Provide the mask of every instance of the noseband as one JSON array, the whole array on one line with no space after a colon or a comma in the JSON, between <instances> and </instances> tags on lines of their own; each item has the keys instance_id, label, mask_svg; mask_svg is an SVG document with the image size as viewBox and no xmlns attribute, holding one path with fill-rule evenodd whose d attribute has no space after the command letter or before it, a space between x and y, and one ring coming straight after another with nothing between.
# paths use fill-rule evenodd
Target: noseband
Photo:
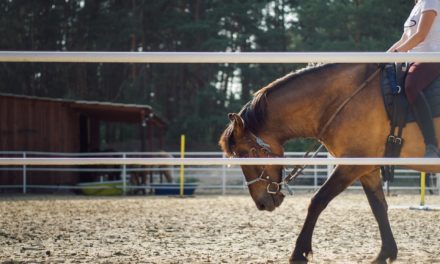
<instances>
[{"instance_id":1,"label":"noseband","mask_svg":"<svg viewBox=\"0 0 440 264\"><path fill-rule=\"evenodd\" d=\"M267 175L265 178L265 166L264 166L260 176L253 180L249 181L245 181L246 186L249 186L260 181L266 182L267 184L267 185L266 189L268 194L276 194L280 193L281 189L282 182L279 182L281 183L271 181L269 176ZM276 188L272 189L272 187L273 186Z\"/></svg>"},{"instance_id":2,"label":"noseband","mask_svg":"<svg viewBox=\"0 0 440 264\"><path fill-rule=\"evenodd\" d=\"M262 170L259 176L255 179L249 181L245 181L246 186L249 186L259 182L263 182L267 183L266 189L268 194L272 194L274 195L279 193L284 194L281 192L282 186L286 186L287 190L289 188L283 180L280 182L271 181L269 175L266 175L266 166L262 166ZM256 142L256 146L251 148L248 155L250 157L254 156L254 153L258 154L258 152L263 152L268 158L275 157L281 157L275 154L271 149L269 144L265 143L261 138L251 133L255 140L255 142L249 140L250 143L255 144ZM234 156L237 156L234 152Z\"/></svg>"},{"instance_id":3,"label":"noseband","mask_svg":"<svg viewBox=\"0 0 440 264\"><path fill-rule=\"evenodd\" d=\"M259 182L263 182L267 183L266 190L268 194L279 194L286 195L281 191L283 186L288 192L288 194L293 195L293 191L289 188L289 183L293 181L300 175L301 175L306 166L296 166L290 173L283 167L283 174L281 182L277 182L271 181L269 175L265 175L266 166L262 166L262 170L258 178L248 181L245 180L246 187ZM251 134L255 141L249 140L250 143L256 145L249 150L248 156L250 157L254 156L254 153L263 152L268 158L281 157L271 151L270 145L266 143L259 137L251 133ZM322 150L323 146L321 145L311 156L309 150L303 157L315 157ZM235 157L239 156L234 152Z\"/></svg>"}]
</instances>

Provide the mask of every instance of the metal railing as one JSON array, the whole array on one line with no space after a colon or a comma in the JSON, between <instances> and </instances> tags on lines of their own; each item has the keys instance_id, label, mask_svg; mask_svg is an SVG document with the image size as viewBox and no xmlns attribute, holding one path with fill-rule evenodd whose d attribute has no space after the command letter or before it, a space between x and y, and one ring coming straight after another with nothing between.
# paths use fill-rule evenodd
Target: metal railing
<instances>
[{"instance_id":1,"label":"metal railing","mask_svg":"<svg viewBox=\"0 0 440 264\"><path fill-rule=\"evenodd\" d=\"M395 53L377 52L71 52L37 51L0 51L0 62L58 62L81 63L307 63L311 62L328 63L376 63L399 62L440 62L440 52Z\"/></svg>"},{"instance_id":2,"label":"metal railing","mask_svg":"<svg viewBox=\"0 0 440 264\"><path fill-rule=\"evenodd\" d=\"M102 165L92 166L33 166L26 165L18 166L0 166L4 178L7 172L22 173L22 185L0 185L0 189L20 188L23 193L27 193L29 189L67 189L71 190L84 189L84 186L74 185L28 185L29 177L36 173L48 172L61 174L66 172L87 173L103 182L107 180L109 173L117 174L120 184L116 186L121 189L124 194L130 191L142 189L150 190L164 188L165 184L156 183L159 179L158 172L164 169L152 166L131 166L126 164L111 168ZM205 192L225 194L247 189L244 183L241 170L238 165L197 166L193 165L185 167L186 180L197 184L197 192L201 193ZM0 152L0 158L43 158L106 158L110 157L120 159L141 158L150 158L164 153L156 152L122 152L74 153L29 152L5 151ZM291 186L295 190L316 190L323 183L335 167L331 164L326 165L312 165L305 169L304 174ZM397 169L395 180L390 186L385 185L385 188L390 187L390 190L411 190L415 191L420 189L418 182L420 173L411 170ZM143 172L153 178L154 181L141 186L131 184L130 180L132 173ZM188 152L184 154L186 158L224 158L221 152ZM440 193L440 182L437 177L433 177L427 190ZM180 168L176 166L166 166L176 180ZM304 153L300 152L287 152L285 157L292 158L302 157ZM327 153L320 153L317 158L327 158L332 157ZM107 186L89 186L90 189L100 189L111 188ZM175 157L180 157L180 152L169 152ZM360 189L359 184L354 184L350 189ZM178 189L178 185L174 187L165 187Z\"/></svg>"},{"instance_id":3,"label":"metal railing","mask_svg":"<svg viewBox=\"0 0 440 264\"><path fill-rule=\"evenodd\" d=\"M26 51L0 51L0 62L54 62L77 63L300 63L317 62L328 63L332 62L339 63L374 63L397 62L440 62L440 52L420 53L352 52L251 52L247 53L231 52L48 52ZM224 160L217 160L217 167L209 167L205 165L213 165L213 160L194 160L190 159L183 161L187 164L186 173L199 178L201 183L209 175L213 178L221 178L221 184L200 184L200 187L209 188L221 188L223 193L232 188L243 188L241 172L236 166L229 167L224 164ZM18 167L4 167L13 164L19 165L22 172L23 184L19 186L25 192L30 188L38 188L42 186L26 185L29 177L28 173L39 170L54 171L60 171L64 170L80 172L91 168L71 167L41 167L41 160L33 159L34 165L38 164L38 168L32 167L31 158L40 155L47 157L94 157L91 153L80 154L76 153L49 153L22 152L18 153L3 153L3 155L16 155L22 159L6 159L2 161L0 170L16 170ZM304 175L293 188L300 189L316 189L327 176L333 165L340 164L347 164L358 165L366 162L370 164L387 164L384 159L334 159L330 165L328 160L323 161L321 165L316 165L317 160L308 159L307 163L313 166L305 171ZM85 158L68 161L73 166L75 162L85 164L112 164L121 159L119 171L122 179L122 187L124 192L129 188L136 188L136 186L127 186L127 178L134 169L127 165L131 155L142 155L138 153L99 153L97 157L117 155L118 159L107 158L86 160ZM419 159L388 159L399 164L426 164L437 165L439 160ZM418 173L405 170L397 170L396 181L402 178L409 179L419 177ZM246 160L234 159L233 164L253 163L266 164L273 164L274 160L268 159L255 160L250 159ZM305 160L298 159L294 160L278 159L277 164L281 162L285 164L304 164ZM52 165L66 165L68 159L51 159ZM417 183L410 186L393 186L393 189L418 189ZM104 172L107 168L101 167L93 167L94 171ZM229 184L232 178L239 178L239 183ZM140 160L131 158L131 163L140 165ZM57 186L54 188L79 188L74 186ZM177 160L167 160L168 164L175 164ZM303 184L304 182L312 179L313 184ZM193 155L202 157L207 153L199 153ZM159 162L159 158L155 160L149 159L150 162ZM18 186L4 186L0 188L17 187ZM437 180L437 190L440 188ZM192 157L190 152L187 157ZM293 152L287 155L295 155ZM196 164L205 166L193 166Z\"/></svg>"}]
</instances>

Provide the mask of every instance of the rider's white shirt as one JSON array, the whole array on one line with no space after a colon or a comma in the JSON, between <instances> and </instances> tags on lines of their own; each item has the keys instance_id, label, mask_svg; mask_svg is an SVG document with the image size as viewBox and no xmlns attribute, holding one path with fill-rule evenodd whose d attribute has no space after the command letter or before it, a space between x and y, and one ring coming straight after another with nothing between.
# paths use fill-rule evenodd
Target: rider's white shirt
<instances>
[{"instance_id":1,"label":"rider's white shirt","mask_svg":"<svg viewBox=\"0 0 440 264\"><path fill-rule=\"evenodd\" d=\"M410 52L433 52L440 51L440 0L420 0L414 7L410 15L404 25L404 32L408 38L415 34L417 30L422 13L425 11L431 10L436 11L437 15L429 32L425 40L409 51Z\"/></svg>"}]
</instances>

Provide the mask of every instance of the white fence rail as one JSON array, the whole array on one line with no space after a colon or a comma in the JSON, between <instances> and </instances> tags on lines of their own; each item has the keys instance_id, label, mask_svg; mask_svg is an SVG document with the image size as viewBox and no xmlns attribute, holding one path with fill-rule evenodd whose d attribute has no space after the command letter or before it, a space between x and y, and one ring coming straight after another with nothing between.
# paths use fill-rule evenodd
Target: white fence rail
<instances>
[{"instance_id":1,"label":"white fence rail","mask_svg":"<svg viewBox=\"0 0 440 264\"><path fill-rule=\"evenodd\" d=\"M240 159L206 158L202 155L193 155L200 158L189 158L184 159L130 158L131 154L139 157L139 153L99 153L99 158L90 153L84 154L54 153L33 153L29 152L15 153L20 158L8 156L14 153L0 153L9 157L0 158L0 170L16 170L18 165L23 172L23 185L18 186L26 192L28 188L47 188L47 186L33 186L25 184L29 177L28 172L39 170L59 171L66 170L79 170L84 168L68 168L64 166L75 165L120 165L124 191L132 186L126 186L126 177L130 172L129 164L145 165L153 165L162 164L166 165L183 164L188 166L201 165L205 166L210 165L222 166L215 168L209 167L209 171L221 172L219 177L216 173L214 178L221 178L223 182L219 185L203 185L207 188L222 188L224 194L227 188L243 188L241 174L237 167L228 168L228 165L278 164L283 165L313 165L313 170L306 170L304 178L313 178L313 185L294 185L296 189L307 188L317 188L321 179L325 179L334 165L385 165L389 164L400 165L440 165L440 159L419 159L413 158L401 159L372 159L368 158L332 159L308 159L296 158L274 159ZM48 52L26 51L0 51L0 62L36 62L91 63L305 63L312 62L331 63L375 63L398 62L440 62L440 52L422 53L395 53L373 52L266 52L237 53L229 52ZM239 175L239 184L228 185L227 181L233 175ZM206 167L190 167L185 170L193 173L205 171ZM413 177L418 177L418 173L405 171L402 173ZM405 189L417 189L420 187L410 186L401 186ZM76 188L73 186L53 186L57 188ZM17 186L0 186L0 188L15 187ZM48 165L65 167L42 167ZM117 155L122 158L115 158L111 155ZM94 167L98 172L100 167ZM440 187L437 180L437 188Z\"/></svg>"},{"instance_id":2,"label":"white fence rail","mask_svg":"<svg viewBox=\"0 0 440 264\"><path fill-rule=\"evenodd\" d=\"M130 186L128 179L133 172L142 171L154 173L160 170L159 168L142 168L130 166L135 158L134 164L151 165L157 165L156 159L151 157L159 153L144 153L140 152L124 153L58 153L36 152L0 152L0 157L9 157L0 159L0 172L22 172L22 185L16 185L0 186L0 188L21 188L24 194L29 188L38 189L79 189L84 187L74 186L66 186L30 185L26 183L34 172L59 172L61 177L63 172L94 173L104 178L111 173L117 173L122 180L121 187L124 191L141 188L146 189L153 188L150 184L143 186ZM185 169L186 178L197 183L198 192L220 192L225 194L234 190L245 190L242 173L237 165L246 159L224 159L221 152L188 152L185 159L175 158L167 160L166 165L179 165L183 163L188 165ZM300 164L312 164L292 187L295 190L313 190L318 188L332 171L335 165L342 164L351 159L338 159L332 158L325 152L316 158L310 159L297 158L302 157L303 153L295 152L288 152L285 159L267 159L268 164L287 164L291 166L296 163L286 163L286 161L294 161ZM397 169L396 174L396 183L392 183L391 190L417 190L421 187L418 184L419 173L411 170ZM368 164L372 164L377 160L382 162L384 160L388 162L405 160L402 164L407 164L408 160L425 164L440 164L440 159L375 159L371 160L364 158L355 160L354 164L364 161ZM432 184L427 190L440 192L440 183L436 177L432 180ZM174 175L178 176L179 166L171 166L170 168ZM61 159L66 162L66 156L72 163L60 164ZM115 168L104 167L104 165L120 165ZM91 163L88 161L98 161L104 159L103 163ZM20 162L12 164L7 163L12 159ZM179 157L179 152L169 153ZM253 164L261 159L257 160L247 164ZM76 166L79 164L88 166L86 167ZM354 185L354 189L361 187ZM204 163L198 163L201 159ZM227 166L231 163L235 165ZM56 162L52 162L55 158ZM213 162L215 166L211 166Z\"/></svg>"},{"instance_id":3,"label":"white fence rail","mask_svg":"<svg viewBox=\"0 0 440 264\"><path fill-rule=\"evenodd\" d=\"M0 62L59 62L82 63L307 63L311 62L330 63L375 63L398 62L440 62L440 52L400 53L370 52L68 52L16 51L0 51Z\"/></svg>"},{"instance_id":4,"label":"white fence rail","mask_svg":"<svg viewBox=\"0 0 440 264\"><path fill-rule=\"evenodd\" d=\"M231 159L223 158L187 158L183 159L177 158L126 158L122 159L118 158L87 158L84 157L80 158L0 158L0 166L11 165L18 166L22 165L37 166L50 165L54 166L75 165L143 165L147 166L156 165L196 165L200 166L217 165L280 165L288 166L289 165L381 165L394 165L403 166L407 165L440 166L440 158L332 158L328 159L310 158L235 158Z\"/></svg>"}]
</instances>

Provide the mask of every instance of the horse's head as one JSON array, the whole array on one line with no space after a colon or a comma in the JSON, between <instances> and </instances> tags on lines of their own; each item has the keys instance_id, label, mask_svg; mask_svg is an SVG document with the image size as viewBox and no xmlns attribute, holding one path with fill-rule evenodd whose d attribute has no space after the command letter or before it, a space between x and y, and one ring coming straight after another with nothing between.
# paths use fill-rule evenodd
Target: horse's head
<instances>
[{"instance_id":1,"label":"horse's head","mask_svg":"<svg viewBox=\"0 0 440 264\"><path fill-rule=\"evenodd\" d=\"M253 158L258 158L277 157L283 155L283 148L277 141L268 137L259 137L246 129L243 119L237 114L229 114L229 118L231 122L222 135L219 142L222 149L228 157ZM283 167L278 165L242 165L241 167L247 183L251 196L259 210L263 210L272 211L282 203L284 196L280 191L281 186L279 184L282 179L282 175Z\"/></svg>"}]
</instances>

